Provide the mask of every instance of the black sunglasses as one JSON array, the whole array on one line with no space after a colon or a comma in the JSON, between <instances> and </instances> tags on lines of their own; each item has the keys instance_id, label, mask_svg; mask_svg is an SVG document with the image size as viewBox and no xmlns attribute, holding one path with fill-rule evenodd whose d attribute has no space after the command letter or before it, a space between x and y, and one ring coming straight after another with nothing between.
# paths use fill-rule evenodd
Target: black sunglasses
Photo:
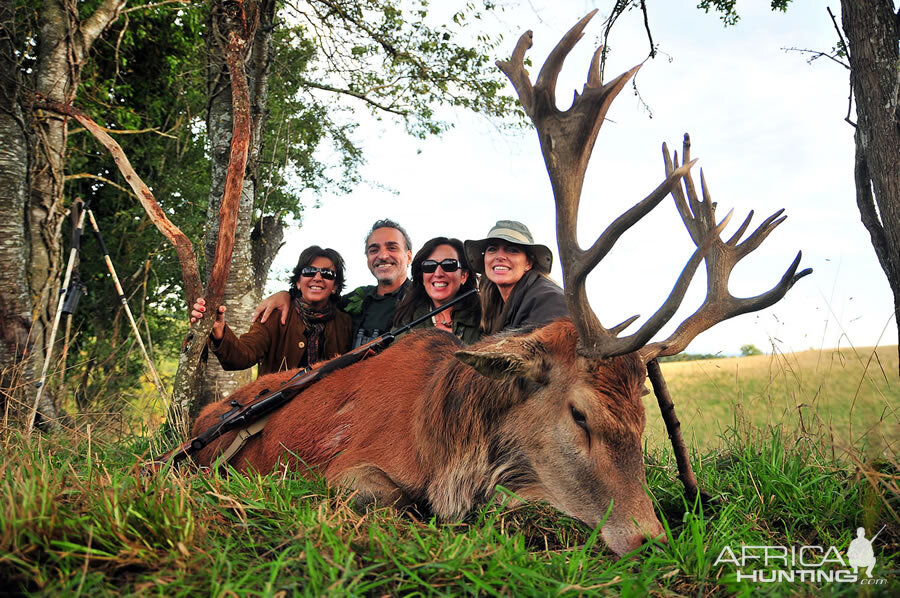
<instances>
[{"instance_id":1,"label":"black sunglasses","mask_svg":"<svg viewBox=\"0 0 900 598\"><path fill-rule=\"evenodd\" d=\"M439 262L430 259L421 262L421 268L423 273L434 273L439 265L445 273L451 273L457 271L460 267L459 261L455 259L445 259Z\"/></svg>"},{"instance_id":2,"label":"black sunglasses","mask_svg":"<svg viewBox=\"0 0 900 598\"><path fill-rule=\"evenodd\" d=\"M336 278L336 274L334 270L326 268L322 268L310 266L304 266L301 271L301 276L310 278L314 277L319 272L324 280L333 280Z\"/></svg>"}]
</instances>

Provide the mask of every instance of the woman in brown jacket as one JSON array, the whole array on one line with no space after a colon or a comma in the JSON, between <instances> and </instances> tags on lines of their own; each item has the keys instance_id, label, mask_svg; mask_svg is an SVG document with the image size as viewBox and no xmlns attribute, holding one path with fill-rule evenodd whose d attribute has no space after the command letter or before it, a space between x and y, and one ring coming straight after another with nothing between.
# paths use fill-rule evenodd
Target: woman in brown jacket
<instances>
[{"instance_id":1,"label":"woman in brown jacket","mask_svg":"<svg viewBox=\"0 0 900 598\"><path fill-rule=\"evenodd\" d=\"M313 245L302 252L290 280L291 309L286 324L282 325L279 318L271 318L264 324L255 321L248 332L238 337L225 322L225 306L220 307L210 337L210 346L225 370L242 370L259 363L258 375L302 367L308 367L346 352L352 345L352 321L349 315L340 310L337 303L344 285L344 261L336 250ZM202 317L206 308L203 299L197 299L191 313L193 319Z\"/></svg>"}]
</instances>

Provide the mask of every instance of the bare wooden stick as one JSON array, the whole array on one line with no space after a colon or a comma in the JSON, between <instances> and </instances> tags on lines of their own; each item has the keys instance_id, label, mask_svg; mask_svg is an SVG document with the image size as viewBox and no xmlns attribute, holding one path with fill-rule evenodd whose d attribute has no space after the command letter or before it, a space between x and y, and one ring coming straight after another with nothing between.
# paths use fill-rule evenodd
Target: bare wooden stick
<instances>
[{"instance_id":1,"label":"bare wooden stick","mask_svg":"<svg viewBox=\"0 0 900 598\"><path fill-rule=\"evenodd\" d=\"M692 503L699 494L699 487L693 471L681 431L681 425L675 412L674 405L657 360L653 359L647 363L648 375L659 405L660 409L673 449L678 469L678 475L684 486L687 499Z\"/></svg>"}]
</instances>

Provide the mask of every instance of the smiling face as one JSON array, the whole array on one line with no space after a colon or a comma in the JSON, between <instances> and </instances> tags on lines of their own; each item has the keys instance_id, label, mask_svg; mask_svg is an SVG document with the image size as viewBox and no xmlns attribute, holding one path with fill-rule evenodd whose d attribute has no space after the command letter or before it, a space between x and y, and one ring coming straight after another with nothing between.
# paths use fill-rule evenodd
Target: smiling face
<instances>
[{"instance_id":1,"label":"smiling face","mask_svg":"<svg viewBox=\"0 0 900 598\"><path fill-rule=\"evenodd\" d=\"M484 270L487 277L490 281L496 284L505 302L514 286L533 265L532 259L528 255L522 246L499 240L493 240L485 247L484 258Z\"/></svg>"},{"instance_id":2,"label":"smiling face","mask_svg":"<svg viewBox=\"0 0 900 598\"><path fill-rule=\"evenodd\" d=\"M305 302L315 309L321 309L325 307L331 295L335 293L335 279L327 280L323 277L321 273L316 273L313 277L301 276L296 284ZM335 267L332 261L325 257L320 256L313 259L308 265L309 266L335 271Z\"/></svg>"},{"instance_id":3,"label":"smiling face","mask_svg":"<svg viewBox=\"0 0 900 598\"><path fill-rule=\"evenodd\" d=\"M426 292L436 308L455 298L461 287L468 279L469 273L461 268L451 273L445 272L442 266L438 266L434 273L423 273L423 282ZM459 261L460 257L455 249L449 245L438 245L426 259L435 261L439 263L444 260L451 259Z\"/></svg>"},{"instance_id":4,"label":"smiling face","mask_svg":"<svg viewBox=\"0 0 900 598\"><path fill-rule=\"evenodd\" d=\"M406 279L408 266L412 258L412 253L406 246L402 233L397 229L385 227L374 230L367 240L366 251L368 267L377 280L379 293L391 292L402 285Z\"/></svg>"}]
</instances>

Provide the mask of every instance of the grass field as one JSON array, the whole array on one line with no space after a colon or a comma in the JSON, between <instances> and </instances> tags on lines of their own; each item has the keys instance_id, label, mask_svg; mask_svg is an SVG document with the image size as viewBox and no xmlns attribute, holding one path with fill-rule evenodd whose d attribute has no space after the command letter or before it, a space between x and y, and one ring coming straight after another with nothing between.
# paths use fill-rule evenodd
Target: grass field
<instances>
[{"instance_id":1,"label":"grass field","mask_svg":"<svg viewBox=\"0 0 900 598\"><path fill-rule=\"evenodd\" d=\"M297 475L212 475L187 469L156 476L138 475L151 438L116 439L102 432L103 421L83 422L64 435L22 437L13 426L0 432L0 594L47 596L547 596L893 596L900 595L900 475L896 443L898 394L896 349L856 357L830 352L662 364L689 442L693 438L692 461L702 489L714 499L710 505L686 504L653 395L646 397L648 417L646 463L648 487L670 542L653 544L617 560L592 530L544 505L504 508L505 493L456 524L419 520L387 508L359 514L351 509L346 496ZM873 547L878 558L873 581L803 580L762 583L738 577L735 565L716 561L726 548L738 552L748 546L833 547L843 556L858 526L864 526L869 536L885 526Z\"/></svg>"},{"instance_id":2,"label":"grass field","mask_svg":"<svg viewBox=\"0 0 900 598\"><path fill-rule=\"evenodd\" d=\"M900 386L897 346L887 347L808 351L790 354L781 354L663 363L661 367L678 414L686 442L702 449L711 449L723 446L722 434L726 427L752 429L780 426L790 439L808 436L827 439L836 447L856 447L871 451L883 451L886 442L896 444L900 439ZM644 400L647 413L646 436L651 447L663 447L669 442L653 393Z\"/></svg>"}]
</instances>

